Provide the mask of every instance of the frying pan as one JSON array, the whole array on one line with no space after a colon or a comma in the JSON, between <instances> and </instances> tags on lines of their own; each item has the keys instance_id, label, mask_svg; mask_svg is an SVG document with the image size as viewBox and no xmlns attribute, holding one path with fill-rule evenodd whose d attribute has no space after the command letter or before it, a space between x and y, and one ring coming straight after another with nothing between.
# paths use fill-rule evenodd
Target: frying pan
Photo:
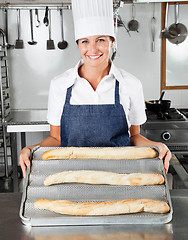
<instances>
[{"instance_id":1,"label":"frying pan","mask_svg":"<svg viewBox=\"0 0 188 240\"><path fill-rule=\"evenodd\" d=\"M159 99L160 100L151 100L148 102L149 101L145 101L145 103L147 110L151 111L155 113L160 113L160 112L164 113L165 112L170 108L171 104L171 100L162 100L163 97L165 92L163 91Z\"/></svg>"},{"instance_id":2,"label":"frying pan","mask_svg":"<svg viewBox=\"0 0 188 240\"><path fill-rule=\"evenodd\" d=\"M175 37L168 38L169 41L174 44L178 44L181 43L186 39L187 35L187 29L181 22L180 24L178 20L179 16L178 17L179 13L179 3L176 3L175 6L175 23L170 26L168 30L170 35Z\"/></svg>"}]
</instances>

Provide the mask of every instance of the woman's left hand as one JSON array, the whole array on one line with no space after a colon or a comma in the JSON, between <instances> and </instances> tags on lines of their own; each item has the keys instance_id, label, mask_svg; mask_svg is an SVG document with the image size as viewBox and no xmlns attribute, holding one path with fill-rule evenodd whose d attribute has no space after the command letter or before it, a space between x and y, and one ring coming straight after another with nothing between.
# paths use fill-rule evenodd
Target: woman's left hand
<instances>
[{"instance_id":1,"label":"woman's left hand","mask_svg":"<svg viewBox=\"0 0 188 240\"><path fill-rule=\"evenodd\" d=\"M170 151L166 145L160 142L157 144L157 148L158 147L160 152L159 157L161 160L164 160L164 165L165 173L167 174L169 166L170 158L171 160L172 155Z\"/></svg>"},{"instance_id":2,"label":"woman's left hand","mask_svg":"<svg viewBox=\"0 0 188 240\"><path fill-rule=\"evenodd\" d=\"M140 134L140 126L135 125L131 125L130 130L129 128L130 132L131 138L130 136L131 145L136 146L156 146L159 150L159 158L164 161L164 165L165 173L167 174L169 166L170 158L171 160L172 155L170 151L166 145L161 142L155 142L148 139L141 135Z\"/></svg>"}]
</instances>

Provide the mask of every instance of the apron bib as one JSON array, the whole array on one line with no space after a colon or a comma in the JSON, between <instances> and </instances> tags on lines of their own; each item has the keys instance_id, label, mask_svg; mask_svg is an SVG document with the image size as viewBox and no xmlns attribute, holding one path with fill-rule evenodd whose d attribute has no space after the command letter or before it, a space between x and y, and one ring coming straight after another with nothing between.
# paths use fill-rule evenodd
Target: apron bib
<instances>
[{"instance_id":1,"label":"apron bib","mask_svg":"<svg viewBox=\"0 0 188 240\"><path fill-rule=\"evenodd\" d=\"M72 86L67 89L66 99L65 102L61 118L61 147L70 147L72 146L77 147L111 147L130 146L130 140L128 130L128 126L125 113L123 107L120 103L119 96L119 83L116 79L115 94L115 104L91 105L71 105L70 101Z\"/></svg>"}]
</instances>

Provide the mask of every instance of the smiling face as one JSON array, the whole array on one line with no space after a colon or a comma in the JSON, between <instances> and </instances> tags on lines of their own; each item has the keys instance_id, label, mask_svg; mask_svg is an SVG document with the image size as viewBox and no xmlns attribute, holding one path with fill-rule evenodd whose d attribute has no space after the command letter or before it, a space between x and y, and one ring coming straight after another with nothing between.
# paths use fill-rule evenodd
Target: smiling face
<instances>
[{"instance_id":1,"label":"smiling face","mask_svg":"<svg viewBox=\"0 0 188 240\"><path fill-rule=\"evenodd\" d=\"M108 64L109 60L110 50L113 45L113 42L109 36L89 36L91 37L83 38L78 40L78 47L79 49L85 65L90 65L88 66L95 67L101 66Z\"/></svg>"}]
</instances>

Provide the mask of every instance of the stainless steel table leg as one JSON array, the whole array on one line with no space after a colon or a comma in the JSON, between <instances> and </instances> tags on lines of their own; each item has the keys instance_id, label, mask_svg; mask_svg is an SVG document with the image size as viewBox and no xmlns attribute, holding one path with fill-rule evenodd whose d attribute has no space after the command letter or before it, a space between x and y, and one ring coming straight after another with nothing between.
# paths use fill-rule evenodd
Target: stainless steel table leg
<instances>
[{"instance_id":1,"label":"stainless steel table leg","mask_svg":"<svg viewBox=\"0 0 188 240\"><path fill-rule=\"evenodd\" d=\"M6 129L5 125L1 126L3 127L3 135L4 149L4 155L5 169L5 177L8 178L9 177L8 164L7 148L7 144L6 133Z\"/></svg>"},{"instance_id":2,"label":"stainless steel table leg","mask_svg":"<svg viewBox=\"0 0 188 240\"><path fill-rule=\"evenodd\" d=\"M16 133L12 133L10 134L11 138L11 155L12 159L13 173L13 188L14 192L18 192L18 169L17 166L18 168L17 164L18 166L17 162L18 164L17 157L17 144Z\"/></svg>"},{"instance_id":3,"label":"stainless steel table leg","mask_svg":"<svg viewBox=\"0 0 188 240\"><path fill-rule=\"evenodd\" d=\"M21 148L23 149L26 145L26 133L25 132L21 132Z\"/></svg>"}]
</instances>

